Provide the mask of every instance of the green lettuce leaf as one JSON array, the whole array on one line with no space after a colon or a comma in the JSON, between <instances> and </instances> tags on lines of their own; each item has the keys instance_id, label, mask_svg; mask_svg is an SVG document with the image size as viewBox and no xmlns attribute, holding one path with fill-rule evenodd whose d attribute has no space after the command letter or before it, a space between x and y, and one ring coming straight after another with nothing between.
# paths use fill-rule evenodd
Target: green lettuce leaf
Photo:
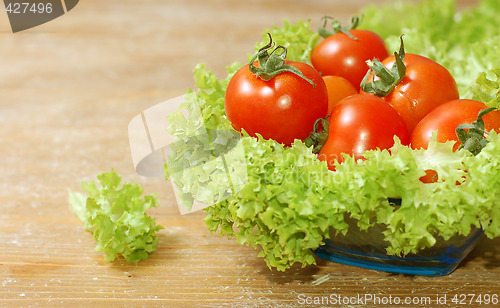
<instances>
[{"instance_id":1,"label":"green lettuce leaf","mask_svg":"<svg viewBox=\"0 0 500 308\"><path fill-rule=\"evenodd\" d=\"M197 65L193 72L195 84L199 90L195 93L189 89L184 96L184 101L180 106L178 111L167 116L167 120L170 124L166 130L174 139L170 145L171 149L168 154L168 163L164 165L165 177L173 182L177 188L177 202L190 211L195 200L205 203L211 203L215 200L225 199L229 185L224 163L215 161L216 153L232 146L228 140L233 144L236 138L231 138L230 134L235 132L225 115L224 106L224 100L225 90L232 75L242 66L236 62L227 67L228 76L224 79L218 79L212 71L207 71L204 64Z\"/></svg>"},{"instance_id":2,"label":"green lettuce leaf","mask_svg":"<svg viewBox=\"0 0 500 308\"><path fill-rule=\"evenodd\" d=\"M474 99L485 102L489 107L493 107L500 108L500 66L498 66L492 70L486 71L481 73L477 79L475 84L471 87L474 94Z\"/></svg>"},{"instance_id":3,"label":"green lettuce leaf","mask_svg":"<svg viewBox=\"0 0 500 308\"><path fill-rule=\"evenodd\" d=\"M298 20L296 24L292 24L288 19L284 19L281 27L276 25L262 32L262 41L255 46L255 53L262 47L266 45L269 41L267 33L271 34L273 40L279 45L281 45L287 48L287 60L302 62L310 64L310 55L312 50L319 42L320 36L316 31L311 29L310 25L310 21ZM249 60L254 56L252 55L248 55Z\"/></svg>"},{"instance_id":4,"label":"green lettuce leaf","mask_svg":"<svg viewBox=\"0 0 500 308\"><path fill-rule=\"evenodd\" d=\"M164 227L156 225L156 219L151 218L146 212L149 208L157 207L157 198L153 194L142 197L143 189L136 183L125 183L121 186L121 176L113 171L99 174L96 180L90 183L82 182L81 187L88 195L69 190L69 201L73 210L84 225L85 230L92 232L94 238L97 242L96 250L104 253L104 257L107 262L113 261L121 255L129 262L136 262L147 259L149 255L157 250L158 239L156 232Z\"/></svg>"},{"instance_id":5,"label":"green lettuce leaf","mask_svg":"<svg viewBox=\"0 0 500 308\"><path fill-rule=\"evenodd\" d=\"M374 31L382 36L388 44L388 49L394 51L398 48L400 35L404 34L405 48L408 53L416 53L433 59L448 69L456 80L461 98L470 98L474 95L471 87L480 74L497 66L500 55L499 40L500 42L500 29L497 24L498 14L500 10L500 2L495 0L482 0L477 6L461 11L456 10L456 0L445 0L439 1L427 0L419 3L399 2L384 5L370 6L364 9L362 13L365 17L360 27Z\"/></svg>"},{"instance_id":6,"label":"green lettuce leaf","mask_svg":"<svg viewBox=\"0 0 500 308\"><path fill-rule=\"evenodd\" d=\"M265 140L261 138L244 137L241 141L244 147L248 166L248 184L230 198L205 209L207 213L205 220L210 231L215 232L219 229L221 234L230 238L235 237L239 243L262 249L258 256L264 257L269 267L275 267L279 270L284 270L296 262L300 263L304 266L315 263L312 250L324 244L324 239L328 237L330 227L334 226L340 230L348 227L343 221L343 214L340 209L332 206L336 201L334 197L327 193L331 176L326 165L318 160L316 155L299 140L293 146L285 148L273 140Z\"/></svg>"}]
</instances>

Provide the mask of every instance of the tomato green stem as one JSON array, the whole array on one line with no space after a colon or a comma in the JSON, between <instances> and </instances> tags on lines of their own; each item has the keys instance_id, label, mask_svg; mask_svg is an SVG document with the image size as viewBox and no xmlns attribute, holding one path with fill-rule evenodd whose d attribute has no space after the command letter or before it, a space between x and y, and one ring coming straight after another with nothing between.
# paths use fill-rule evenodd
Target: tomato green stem
<instances>
[{"instance_id":1,"label":"tomato green stem","mask_svg":"<svg viewBox=\"0 0 500 308\"><path fill-rule=\"evenodd\" d=\"M347 35L354 40L359 40L348 31L355 29L359 25L361 21L359 17L357 16L352 17L351 24L347 27L342 27L341 23L337 20L332 17L328 16L323 16L321 20L322 22L319 27L318 32L321 36L325 38L338 33L341 32ZM326 27L329 20L332 20L331 25L332 31L327 30Z\"/></svg>"},{"instance_id":2,"label":"tomato green stem","mask_svg":"<svg viewBox=\"0 0 500 308\"><path fill-rule=\"evenodd\" d=\"M380 60L376 59L366 61L369 69L363 79L360 86L363 91L367 93L372 93L380 97L384 97L390 94L396 85L405 77L406 71L406 67L404 63L405 55L403 36L400 37L401 43L399 52L394 52L395 62L390 70L383 65ZM373 73L373 80L368 83L368 79Z\"/></svg>"},{"instance_id":3,"label":"tomato green stem","mask_svg":"<svg viewBox=\"0 0 500 308\"><path fill-rule=\"evenodd\" d=\"M469 151L474 155L479 154L483 148L488 144L488 140L484 138L485 130L485 125L482 117L487 114L497 109L493 107L491 108L487 108L480 111L476 120L470 124L467 123L461 124L456 128L456 134L461 144L458 149L465 149Z\"/></svg>"},{"instance_id":4,"label":"tomato green stem","mask_svg":"<svg viewBox=\"0 0 500 308\"><path fill-rule=\"evenodd\" d=\"M313 129L309 136L304 140L305 146L309 147L313 146L313 153L318 153L326 142L328 138L329 124L328 120L329 116L317 119L314 124ZM319 125L319 124L321 124L321 131Z\"/></svg>"},{"instance_id":5,"label":"tomato green stem","mask_svg":"<svg viewBox=\"0 0 500 308\"><path fill-rule=\"evenodd\" d=\"M276 48L271 36L268 32L270 42L259 50L254 57L250 60L249 69L255 76L265 81L268 81L280 74L286 72L292 72L308 82L314 87L316 86L314 82L303 75L303 74L300 70L293 66L285 64L287 52L287 48L279 44ZM258 67L254 65L254 61L258 61L259 66ZM282 50L282 53L276 53L277 50ZM269 53L272 48L273 50Z\"/></svg>"}]
</instances>

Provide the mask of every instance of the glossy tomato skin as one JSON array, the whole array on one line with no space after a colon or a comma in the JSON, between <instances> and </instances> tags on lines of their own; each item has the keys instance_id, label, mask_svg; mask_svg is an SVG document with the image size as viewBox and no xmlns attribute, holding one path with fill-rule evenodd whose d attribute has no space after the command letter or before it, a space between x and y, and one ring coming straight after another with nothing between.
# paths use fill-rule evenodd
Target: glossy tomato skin
<instances>
[{"instance_id":1,"label":"glossy tomato skin","mask_svg":"<svg viewBox=\"0 0 500 308\"><path fill-rule=\"evenodd\" d=\"M266 139L273 139L288 146L292 144L296 138L303 140L309 136L317 119L327 115L328 101L326 86L320 74L310 65L303 63L286 60L285 64L291 65L299 69L305 77L314 82L315 86L292 72L284 72L267 81L262 80L251 73L247 65L238 70L229 82L225 96L225 109L227 117L231 122L234 129L238 131L244 130L251 136L261 135Z\"/></svg>"},{"instance_id":2,"label":"glossy tomato skin","mask_svg":"<svg viewBox=\"0 0 500 308\"><path fill-rule=\"evenodd\" d=\"M377 34L368 30L353 29L349 31L357 40L351 38L346 34L341 32L327 37L320 42L311 52L311 63L323 76L328 75L333 75L342 77L348 80L359 91L361 81L369 69L365 62L375 58L382 60L388 57L388 51L382 38Z\"/></svg>"},{"instance_id":3,"label":"glossy tomato skin","mask_svg":"<svg viewBox=\"0 0 500 308\"><path fill-rule=\"evenodd\" d=\"M419 121L425 117L428 113L438 106L446 102L460 98L455 80L449 71L435 61L419 55L407 53L404 60L406 67L406 76L396 85L391 93L383 99L393 106L399 113L406 123L408 131L411 133ZM394 56L391 56L381 62L390 69L395 61Z\"/></svg>"},{"instance_id":4,"label":"glossy tomato skin","mask_svg":"<svg viewBox=\"0 0 500 308\"><path fill-rule=\"evenodd\" d=\"M378 149L386 149L394 146L394 135L398 136L402 144L409 145L409 136L404 121L394 109L380 98L370 94L356 94L346 98L333 108L329 120L329 130L328 138L319 153L318 158L323 161L326 161L330 170L335 170L334 162L337 160L340 164L344 161L342 153L345 153L358 159L363 157L363 152L367 150Z\"/></svg>"},{"instance_id":5,"label":"glossy tomato skin","mask_svg":"<svg viewBox=\"0 0 500 308\"><path fill-rule=\"evenodd\" d=\"M475 100L465 99L458 99L444 103L433 110L422 119L417 125L411 135L411 147L415 149L423 148L427 149L430 138L433 132L437 131L436 140L443 143L447 141L455 141L454 150L457 150L460 145L455 130L457 126L461 124L474 122L477 118L479 111L488 108L484 103ZM492 131L500 132L500 111L493 111L482 117L485 124L485 133Z\"/></svg>"}]
</instances>

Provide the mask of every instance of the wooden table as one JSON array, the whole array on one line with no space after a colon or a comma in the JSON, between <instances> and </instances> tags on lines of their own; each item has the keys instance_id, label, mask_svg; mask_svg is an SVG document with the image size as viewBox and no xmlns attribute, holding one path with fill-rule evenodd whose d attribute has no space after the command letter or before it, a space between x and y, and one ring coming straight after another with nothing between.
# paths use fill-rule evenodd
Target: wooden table
<instances>
[{"instance_id":1,"label":"wooden table","mask_svg":"<svg viewBox=\"0 0 500 308\"><path fill-rule=\"evenodd\" d=\"M167 99L184 93L187 88L194 86L190 72L197 63L204 62L220 76L224 75L224 66L233 60L244 61L265 28L281 23L283 18L317 20L328 11L345 20L372 0L343 1L322 0L304 1L229 1L174 0L170 1L86 0L62 17L30 30L12 34L5 12L0 16L0 307L59 306L148 306L270 307L299 305L306 297L354 296L372 294L382 297L431 297L436 305L436 296L452 296L456 294L500 294L500 240L485 240L452 275L436 278L416 277L366 270L318 260L318 265L301 269L295 267L284 273L269 270L255 250L209 233L202 219L202 211L180 216L170 185L160 178L144 178L136 174L131 159L127 131L128 122L141 111ZM159 192L160 206L149 213L166 229L160 231L159 249L149 259L138 264L129 264L123 261L105 263L101 253L94 251L95 243L68 205L68 188L79 189L79 182L93 180L97 174L112 169L144 186L146 194ZM464 7L476 2L463 0L458 3Z\"/></svg>"}]
</instances>

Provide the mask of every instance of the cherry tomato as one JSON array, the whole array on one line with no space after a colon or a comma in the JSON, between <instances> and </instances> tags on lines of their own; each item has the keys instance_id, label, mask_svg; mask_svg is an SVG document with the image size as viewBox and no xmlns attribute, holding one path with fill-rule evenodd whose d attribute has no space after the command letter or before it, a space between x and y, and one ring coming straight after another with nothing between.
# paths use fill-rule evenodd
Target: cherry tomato
<instances>
[{"instance_id":1,"label":"cherry tomato","mask_svg":"<svg viewBox=\"0 0 500 308\"><path fill-rule=\"evenodd\" d=\"M357 94L358 91L356 89L349 81L344 78L339 76L328 75L323 77L323 79L327 88L328 94L328 114L330 114L334 106L340 102L343 99L351 95Z\"/></svg>"},{"instance_id":2,"label":"cherry tomato","mask_svg":"<svg viewBox=\"0 0 500 308\"><path fill-rule=\"evenodd\" d=\"M368 69L365 61L375 58L382 60L388 57L388 51L382 38L374 32L367 30L352 29L348 32L357 39L355 39L342 32L337 33L327 37L318 44L311 52L311 64L323 75L333 75L342 77L346 79L359 91L361 82Z\"/></svg>"},{"instance_id":3,"label":"cherry tomato","mask_svg":"<svg viewBox=\"0 0 500 308\"><path fill-rule=\"evenodd\" d=\"M323 161L326 161L330 170L335 170L334 162L337 160L341 164L344 160L342 153L350 155L357 159L363 158L363 151L379 148L384 149L391 148L394 144L394 135L398 136L404 146L409 144L409 136L404 121L394 109L380 98L370 94L356 94L346 98L333 108L329 118L328 138L319 152L318 158Z\"/></svg>"},{"instance_id":4,"label":"cherry tomato","mask_svg":"<svg viewBox=\"0 0 500 308\"><path fill-rule=\"evenodd\" d=\"M456 151L460 145L456 132L457 126L465 123L469 124L475 122L480 111L488 107L483 103L475 100L465 99L457 99L443 104L434 109L419 122L413 131L411 137L411 147L415 149L425 148L426 150L431 136L436 131L436 140L439 142L456 141L453 148ZM500 111L494 111L482 116L485 126L485 135L492 130L500 133ZM434 170L426 170L426 175L419 179L424 183L432 183L438 181L438 173Z\"/></svg>"},{"instance_id":5,"label":"cherry tomato","mask_svg":"<svg viewBox=\"0 0 500 308\"><path fill-rule=\"evenodd\" d=\"M239 131L243 129L251 136L261 135L266 139L273 139L285 145L291 145L295 139L303 140L308 137L316 120L327 115L328 102L327 89L321 75L310 65L303 63L286 60L285 64L295 67L307 78L313 82L314 86L303 78L291 72L284 72L279 74L267 81L255 76L246 65L236 72L227 86L225 97L225 109L227 117L231 122L234 129ZM257 61L253 65L258 66Z\"/></svg>"},{"instance_id":6,"label":"cherry tomato","mask_svg":"<svg viewBox=\"0 0 500 308\"><path fill-rule=\"evenodd\" d=\"M458 99L444 103L433 110L422 119L417 125L413 131L411 137L411 147L415 149L423 148L427 149L430 138L433 132L437 132L436 140L439 142L456 141L453 149L457 150L460 145L456 132L457 126L465 123L469 124L473 122L477 119L479 111L488 108L484 103L475 100L465 99ZM487 114L482 117L485 125L485 133L495 130L496 132L500 132L500 111L494 111Z\"/></svg>"},{"instance_id":7,"label":"cherry tomato","mask_svg":"<svg viewBox=\"0 0 500 308\"><path fill-rule=\"evenodd\" d=\"M436 62L423 56L406 53L404 60L406 67L406 74L398 84L397 83L391 93L383 98L397 110L406 123L408 131L411 134L417 123L436 107L446 102L460 98L458 90L454 79L447 69ZM382 64L390 70L395 61L395 56L391 56L382 61ZM368 80L372 79L371 75Z\"/></svg>"}]
</instances>

